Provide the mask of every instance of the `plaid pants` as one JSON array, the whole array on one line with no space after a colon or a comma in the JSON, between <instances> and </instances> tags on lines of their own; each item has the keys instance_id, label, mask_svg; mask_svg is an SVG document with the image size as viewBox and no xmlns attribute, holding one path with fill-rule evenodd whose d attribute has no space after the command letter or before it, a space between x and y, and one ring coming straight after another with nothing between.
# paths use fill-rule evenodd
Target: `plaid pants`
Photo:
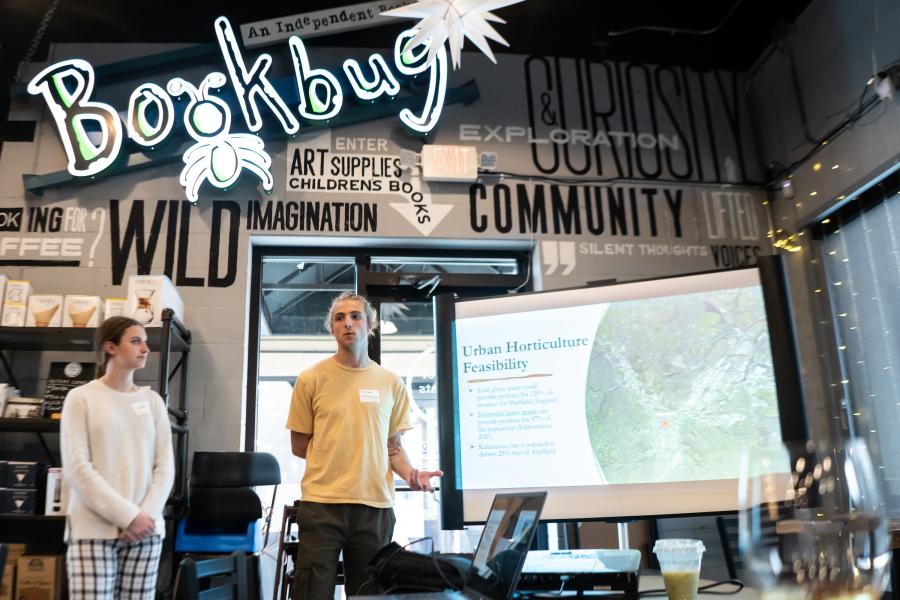
<instances>
[{"instance_id":1,"label":"plaid pants","mask_svg":"<svg viewBox=\"0 0 900 600\"><path fill-rule=\"evenodd\" d=\"M155 595L162 543L161 536L153 536L140 542L130 543L118 540L100 539L73 540L69 543L66 558L70 599L111 600L118 599L141 600L153 600Z\"/></svg>"}]
</instances>

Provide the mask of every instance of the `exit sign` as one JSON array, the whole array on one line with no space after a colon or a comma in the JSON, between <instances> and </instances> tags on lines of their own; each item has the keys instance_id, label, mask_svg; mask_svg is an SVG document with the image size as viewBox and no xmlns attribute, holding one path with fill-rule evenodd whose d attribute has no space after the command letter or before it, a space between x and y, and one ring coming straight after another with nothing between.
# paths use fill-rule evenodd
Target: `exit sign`
<instances>
[{"instance_id":1,"label":"exit sign","mask_svg":"<svg viewBox=\"0 0 900 600\"><path fill-rule=\"evenodd\" d=\"M428 145L423 146L421 154L421 162L423 179L427 181L466 182L475 182L478 177L478 156L477 149L473 146L445 145Z\"/></svg>"}]
</instances>

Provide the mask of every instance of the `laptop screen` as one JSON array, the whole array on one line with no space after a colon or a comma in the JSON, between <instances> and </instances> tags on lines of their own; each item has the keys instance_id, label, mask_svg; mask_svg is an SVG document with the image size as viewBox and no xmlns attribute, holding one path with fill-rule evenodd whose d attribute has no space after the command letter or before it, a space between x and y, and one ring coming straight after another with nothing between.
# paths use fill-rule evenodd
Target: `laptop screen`
<instances>
[{"instance_id":1,"label":"laptop screen","mask_svg":"<svg viewBox=\"0 0 900 600\"><path fill-rule=\"evenodd\" d=\"M495 600L508 600L514 591L525 558L532 542L546 497L546 492L497 494L489 511L482 534L466 579L465 590L467 596L480 595Z\"/></svg>"}]
</instances>

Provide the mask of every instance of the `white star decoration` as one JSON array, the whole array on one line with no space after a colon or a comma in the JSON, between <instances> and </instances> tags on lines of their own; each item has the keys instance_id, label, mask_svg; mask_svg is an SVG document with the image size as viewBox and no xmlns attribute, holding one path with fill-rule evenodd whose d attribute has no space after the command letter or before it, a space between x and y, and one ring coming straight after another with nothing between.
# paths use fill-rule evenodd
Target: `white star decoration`
<instances>
[{"instance_id":1,"label":"white star decoration","mask_svg":"<svg viewBox=\"0 0 900 600\"><path fill-rule=\"evenodd\" d=\"M504 23L506 22L489 11L515 4L524 0L419 0L411 4L380 13L385 16L422 19L417 26L418 31L406 46L410 48L430 38L428 61L429 65L444 42L448 40L453 67L458 69L464 38L469 38L492 62L496 62L487 40L493 40L506 46L510 44L487 22Z\"/></svg>"}]
</instances>

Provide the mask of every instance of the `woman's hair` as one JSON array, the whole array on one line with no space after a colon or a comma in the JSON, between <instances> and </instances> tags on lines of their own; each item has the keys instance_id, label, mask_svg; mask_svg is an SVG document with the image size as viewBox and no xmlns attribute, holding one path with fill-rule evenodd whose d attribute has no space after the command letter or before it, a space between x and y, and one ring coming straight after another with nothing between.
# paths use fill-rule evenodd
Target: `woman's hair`
<instances>
[{"instance_id":1,"label":"woman's hair","mask_svg":"<svg viewBox=\"0 0 900 600\"><path fill-rule=\"evenodd\" d=\"M362 303L364 308L369 328L368 335L373 335L378 326L377 314L375 309L365 297L350 291L345 291L336 297L333 301L324 320L324 326L326 331L333 333L331 325L332 316L335 306L339 303L345 300L353 300Z\"/></svg>"},{"instance_id":2,"label":"woman's hair","mask_svg":"<svg viewBox=\"0 0 900 600\"><path fill-rule=\"evenodd\" d=\"M125 331L133 326L139 326L143 327L141 323L132 318L123 316L114 316L108 318L102 322L95 332L94 339L94 347L97 357L97 364L95 374L96 379L103 376L110 356L105 351L104 346L106 342L111 342L115 345L119 344Z\"/></svg>"}]
</instances>

